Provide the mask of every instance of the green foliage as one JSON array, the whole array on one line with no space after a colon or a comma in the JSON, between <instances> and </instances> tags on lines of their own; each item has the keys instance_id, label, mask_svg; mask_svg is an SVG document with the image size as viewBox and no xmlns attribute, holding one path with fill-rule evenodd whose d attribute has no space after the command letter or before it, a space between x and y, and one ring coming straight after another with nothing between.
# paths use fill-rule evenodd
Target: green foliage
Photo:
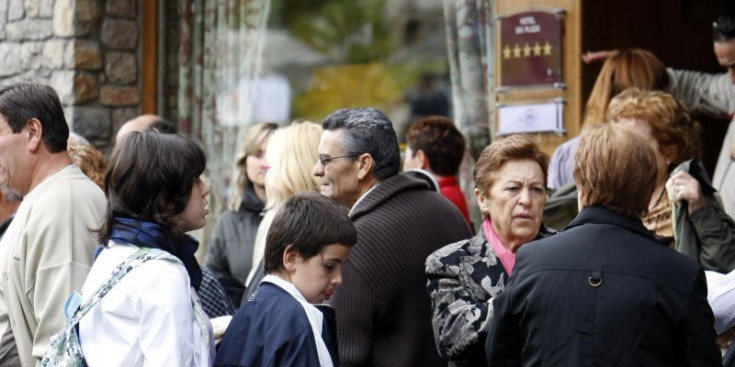
<instances>
[{"instance_id":1,"label":"green foliage","mask_svg":"<svg viewBox=\"0 0 735 367\"><path fill-rule=\"evenodd\" d=\"M385 10L385 0L275 0L274 5L274 22L287 28L293 36L336 63L369 63L381 60L391 53L390 27Z\"/></svg>"},{"instance_id":2,"label":"green foliage","mask_svg":"<svg viewBox=\"0 0 735 367\"><path fill-rule=\"evenodd\" d=\"M272 0L268 27L285 30L292 36L329 60L313 71L307 89L299 88L293 91L292 110L293 115L318 121L327 113L336 108L370 105L389 111L402 104L404 93L414 87L419 75L427 71L443 75L447 69L447 59L426 58L414 55L406 60L391 59L395 51L400 51L393 42L402 42L394 36L405 24L393 24L386 10L388 0Z\"/></svg>"}]
</instances>

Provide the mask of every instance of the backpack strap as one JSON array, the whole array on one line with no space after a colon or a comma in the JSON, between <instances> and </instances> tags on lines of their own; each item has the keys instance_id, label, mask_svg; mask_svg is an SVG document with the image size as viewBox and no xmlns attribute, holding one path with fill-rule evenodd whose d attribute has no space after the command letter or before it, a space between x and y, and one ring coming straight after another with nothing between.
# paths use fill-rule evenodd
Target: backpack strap
<instances>
[{"instance_id":1,"label":"backpack strap","mask_svg":"<svg viewBox=\"0 0 735 367\"><path fill-rule=\"evenodd\" d=\"M201 301L200 301L196 291L192 290L191 295L191 302L194 312L194 317L200 328L202 336L204 340L210 340L210 334L208 318L201 305ZM212 346L210 344L210 349Z\"/></svg>"},{"instance_id":2,"label":"backpack strap","mask_svg":"<svg viewBox=\"0 0 735 367\"><path fill-rule=\"evenodd\" d=\"M158 259L162 259L174 262L181 263L181 261L172 255L164 251L158 249L143 247L131 255L114 269L109 279L97 289L89 299L78 308L69 321L71 325L76 326L85 315L92 308L126 275L134 268L148 261ZM74 295L74 293L66 303L67 313L69 310L69 303Z\"/></svg>"}]
</instances>

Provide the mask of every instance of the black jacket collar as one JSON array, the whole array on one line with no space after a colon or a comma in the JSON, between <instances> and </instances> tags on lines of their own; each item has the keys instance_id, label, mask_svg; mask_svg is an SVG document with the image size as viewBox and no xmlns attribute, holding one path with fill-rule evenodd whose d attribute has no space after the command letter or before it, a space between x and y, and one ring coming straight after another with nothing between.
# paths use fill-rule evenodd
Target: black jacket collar
<instances>
[{"instance_id":1,"label":"black jacket collar","mask_svg":"<svg viewBox=\"0 0 735 367\"><path fill-rule=\"evenodd\" d=\"M420 190L429 191L428 184L421 180L412 178L402 174L397 174L380 182L372 191L365 195L356 207L351 210L350 217L353 221L365 214L370 212L401 192L413 190Z\"/></svg>"},{"instance_id":2,"label":"black jacket collar","mask_svg":"<svg viewBox=\"0 0 735 367\"><path fill-rule=\"evenodd\" d=\"M655 237L652 232L645 227L640 219L636 217L631 217L625 216L603 207L599 206L590 206L582 209L582 210L572 222L565 228L568 229L585 224L591 223L600 224L609 224L616 225L641 234L650 238L655 241Z\"/></svg>"},{"instance_id":3,"label":"black jacket collar","mask_svg":"<svg viewBox=\"0 0 735 367\"><path fill-rule=\"evenodd\" d=\"M251 185L247 185L243 193L239 210L241 212L248 212L259 213L263 211L264 207L264 203L258 198L253 189Z\"/></svg>"}]
</instances>

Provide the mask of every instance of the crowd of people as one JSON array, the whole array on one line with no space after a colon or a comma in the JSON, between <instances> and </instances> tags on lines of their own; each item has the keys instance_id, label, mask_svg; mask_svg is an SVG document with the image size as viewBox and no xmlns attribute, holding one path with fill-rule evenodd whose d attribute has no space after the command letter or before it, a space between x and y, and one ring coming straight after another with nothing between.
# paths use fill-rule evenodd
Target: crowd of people
<instances>
[{"instance_id":1,"label":"crowd of people","mask_svg":"<svg viewBox=\"0 0 735 367\"><path fill-rule=\"evenodd\" d=\"M728 366L735 360L735 292L735 228L730 163L735 128L731 125L712 182L701 161L700 125L690 117L690 111L733 111L735 100L735 18L721 17L714 25L714 51L729 74L713 75L668 69L650 52L638 49L598 52L586 58L605 62L587 104L582 134L557 148L550 160L532 136L516 135L496 139L482 151L474 165L474 198L469 200L459 187L457 174L465 154L465 139L449 117L419 117L407 131L403 159L391 119L373 107L334 110L319 123L298 120L284 126L263 121L250 127L236 161L235 186L227 210L220 214L208 243L200 244L194 234L206 226L211 197L203 149L167 120L146 114L121 126L109 161L83 138L70 132L56 91L39 83L18 83L0 88L0 179L2 212L13 213L0 229L0 366L388 366L667 366L671 365ZM574 214L552 226L547 221L549 202L564 199L574 205ZM482 216L473 223L467 206L478 205ZM195 255L206 248L202 262Z\"/></svg>"}]
</instances>

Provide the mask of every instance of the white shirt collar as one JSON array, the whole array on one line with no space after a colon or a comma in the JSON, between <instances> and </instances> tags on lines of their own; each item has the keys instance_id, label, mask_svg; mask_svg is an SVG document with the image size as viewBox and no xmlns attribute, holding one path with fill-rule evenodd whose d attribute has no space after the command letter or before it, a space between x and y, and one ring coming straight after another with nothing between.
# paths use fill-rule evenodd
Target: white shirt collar
<instances>
[{"instance_id":1,"label":"white shirt collar","mask_svg":"<svg viewBox=\"0 0 735 367\"><path fill-rule=\"evenodd\" d=\"M276 276L268 274L264 277L261 282L268 282L284 290L297 300L301 305L305 312L313 333L315 340L320 366L325 367L333 367L331 356L322 337L323 317L322 312L313 305L309 303L296 287L291 283Z\"/></svg>"},{"instance_id":2,"label":"white shirt collar","mask_svg":"<svg viewBox=\"0 0 735 367\"><path fill-rule=\"evenodd\" d=\"M352 213L361 201L371 192L378 186L379 186L379 183L373 186L362 195L358 198L358 199L353 205L350 210L349 215L353 214Z\"/></svg>"}]
</instances>

